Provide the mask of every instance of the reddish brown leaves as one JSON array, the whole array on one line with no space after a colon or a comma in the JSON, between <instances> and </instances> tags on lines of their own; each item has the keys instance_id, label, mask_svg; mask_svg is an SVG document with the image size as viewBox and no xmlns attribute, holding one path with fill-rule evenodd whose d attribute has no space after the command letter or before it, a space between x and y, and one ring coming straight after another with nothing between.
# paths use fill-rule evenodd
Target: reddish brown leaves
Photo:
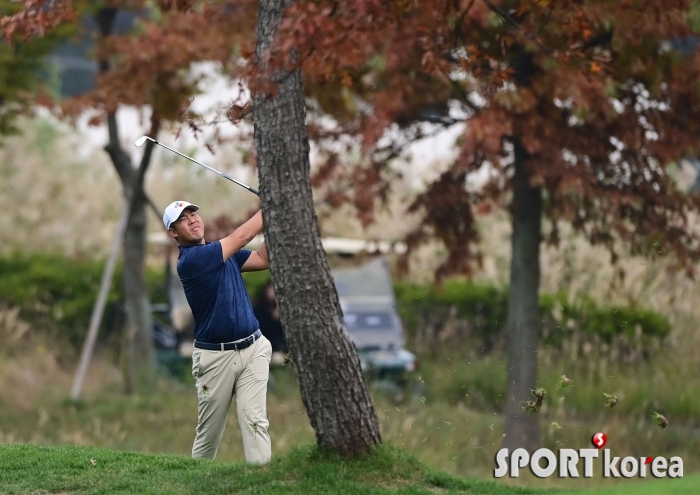
<instances>
[{"instance_id":1,"label":"reddish brown leaves","mask_svg":"<svg viewBox=\"0 0 700 495\"><path fill-rule=\"evenodd\" d=\"M47 2L46 0L22 0L18 5L16 12L0 19L0 30L4 35L6 42L11 44L16 35L26 41L33 37L41 37L62 23L76 22L77 12L71 2L66 0L56 0Z\"/></svg>"},{"instance_id":2,"label":"reddish brown leaves","mask_svg":"<svg viewBox=\"0 0 700 495\"><path fill-rule=\"evenodd\" d=\"M228 109L226 113L227 118L233 123L237 123L248 116L252 114L253 108L253 103L249 101L243 104L232 104Z\"/></svg>"},{"instance_id":3,"label":"reddish brown leaves","mask_svg":"<svg viewBox=\"0 0 700 495\"><path fill-rule=\"evenodd\" d=\"M61 110L65 116L73 116L91 108L100 108L112 113L119 105L150 105L161 119L176 122L186 119L188 125L196 127L197 116L186 110L189 106L193 96L199 92L199 85L205 74L193 75L191 71L193 64L203 61L215 62L224 67L230 65L233 48L246 35L245 26L252 27L254 21L239 17L250 13L246 9L250 2L235 1L223 4L207 5L195 11L179 12L187 9L186 3L178 2L171 4L172 11L163 13L159 21L141 20L137 33L124 36L110 36L98 47L97 58L110 62L109 70L99 75L97 89L89 94L66 102ZM227 113L233 120L243 118L250 110L247 106L233 108ZM237 25L238 29L231 29L231 25Z\"/></svg>"},{"instance_id":4,"label":"reddish brown leaves","mask_svg":"<svg viewBox=\"0 0 700 495\"><path fill-rule=\"evenodd\" d=\"M310 94L319 94L338 77L361 104L353 119L348 117L354 106L343 105L345 129L362 138L364 149L370 154L390 127L410 129L413 123L437 114L446 119L450 103L468 109L459 158L414 204L412 211L423 213L423 224L408 237L409 249L436 235L449 247L449 261L440 269L443 276L450 267L457 273L468 273L477 257L473 224L474 211L488 211L508 198L512 143L515 139L524 147L531 182L546 191L546 212L554 221L567 220L592 241L612 248L614 239L627 240L634 252L659 256L654 247L659 242L689 270L700 254L699 237L688 227L690 216L698 213L697 201L676 190L664 168L685 154L697 151L699 96L697 86L700 75L697 48L680 64L671 54L658 50L663 42L690 32L685 17L688 1L593 2L536 0L489 2L427 0L419 5L408 2L361 4L299 3L285 26L288 49L299 49ZM479 169L492 170L492 178L477 196L466 192L463 174ZM474 105L471 96L477 91L487 98L484 106ZM325 108L338 108L338 100L327 99ZM370 201L359 201L364 209Z\"/></svg>"},{"instance_id":5,"label":"reddish brown leaves","mask_svg":"<svg viewBox=\"0 0 700 495\"><path fill-rule=\"evenodd\" d=\"M439 266L436 275L438 282L447 276L456 274L470 276L481 260L476 248L478 237L472 205L473 198L465 189L466 172L447 171L429 186L428 190L411 204L409 212L423 212L424 220L421 226L410 234L406 240L408 251L402 258L400 265L402 269L406 270L409 253L422 243L435 238L440 239L448 249L447 259Z\"/></svg>"},{"instance_id":6,"label":"reddish brown leaves","mask_svg":"<svg viewBox=\"0 0 700 495\"><path fill-rule=\"evenodd\" d=\"M697 137L700 133L700 55L695 47L683 57L664 49L668 41L689 35L688 0L649 0L613 2L605 0L500 0L350 1L300 0L287 12L278 32L281 41L256 61L253 53L256 0L230 0L226 5L208 3L200 10L186 0L163 0L164 14L161 22L144 22L138 36L111 38L99 52L113 67L100 78L98 91L66 107L69 114L93 106L110 110L120 103L153 105L162 117L177 120L197 89L197 82L183 76L193 62L205 59L219 61L229 73L244 78L252 92L275 94L274 73L302 68L308 96L316 102L312 112L331 114L338 126L331 131L310 125L309 132L323 151L326 141L337 143L343 135L357 138L351 149L364 155L350 164L338 150L327 153L328 162L319 168L313 182L332 206L351 201L365 225L390 187L386 164L403 152L400 143L421 137L414 131L417 122L465 123L458 156L414 204L411 211L423 215L423 224L407 238L411 248L435 235L449 247L448 260L438 275L469 274L478 261L474 215L502 204L509 197L513 142L522 143L531 183L545 190L547 215L556 222L565 219L592 241L612 247L614 239L626 240L635 252L651 255L672 253L688 271L700 256L700 240L689 222L697 215L700 202L676 190L666 167L685 155L698 155ZM63 3L40 15L37 0L26 0L22 13L2 20L5 36L35 35L69 17ZM465 188L465 178L477 169L492 174L478 194ZM250 114L250 105L242 100L231 105L227 114L234 123ZM246 63L230 61L234 46Z\"/></svg>"}]
</instances>

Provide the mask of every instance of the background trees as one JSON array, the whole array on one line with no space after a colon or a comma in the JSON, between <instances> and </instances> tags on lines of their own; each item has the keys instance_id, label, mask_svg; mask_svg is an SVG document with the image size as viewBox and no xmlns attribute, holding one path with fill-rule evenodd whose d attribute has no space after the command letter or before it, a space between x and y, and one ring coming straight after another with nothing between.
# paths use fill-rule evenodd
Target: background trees
<instances>
[{"instance_id":1,"label":"background trees","mask_svg":"<svg viewBox=\"0 0 700 495\"><path fill-rule=\"evenodd\" d=\"M41 70L47 71L46 57L57 45L75 31L70 27L64 27L58 30L52 31L49 36L33 39L27 43L18 44L19 36L15 36L9 31L5 31L5 40L15 42L0 44L0 135L6 135L16 133L16 118L33 110L35 99L47 98L52 90L47 83L41 84ZM0 16L6 16L18 13L22 9L17 3L3 0L0 4Z\"/></svg>"},{"instance_id":2,"label":"background trees","mask_svg":"<svg viewBox=\"0 0 700 495\"><path fill-rule=\"evenodd\" d=\"M325 197L334 207L347 201L355 206L363 223L371 222L378 201L385 198L398 172L389 165L412 141L454 125L464 126L458 144L459 154L408 208L424 220L406 238L411 249L432 238L440 238L450 250L437 278L453 274L471 275L480 263L475 215L500 207L510 209L512 225L511 285L507 328L509 340L506 447L538 445L537 417L523 412L522 405L537 383L539 252L541 242L558 243L560 223L567 222L594 244L605 245L614 261L620 255L619 245L624 243L632 254L674 256L674 265L691 273L699 255L697 234L691 227L699 202L677 190L667 170L670 163L686 155L696 155L699 57L696 49L682 55L668 41L689 39L697 25L697 2L652 0L611 2L598 1L486 0L403 2L358 1L341 3L326 1L293 4L279 27L279 48L266 64L293 74L302 67L314 115L333 116L335 126L320 126L313 118L308 128L329 158L312 181L331 185ZM347 150L362 150L360 164L350 167L343 159ZM35 32L37 23L14 18L18 31ZM250 113L250 107L234 106L229 114L235 121ZM240 52L248 61L254 54L249 41ZM339 152L340 135L355 137ZM471 180L479 174L487 179L476 188ZM199 5L183 15L197 16L202 10ZM260 81L252 80L260 94L266 75ZM147 38L146 46L159 46L156 38ZM189 11L193 4L183 2L177 8ZM49 15L40 26L54 22ZM305 174L303 159L297 169ZM260 178L268 177L263 164ZM281 279L297 280L290 273Z\"/></svg>"},{"instance_id":3,"label":"background trees","mask_svg":"<svg viewBox=\"0 0 700 495\"><path fill-rule=\"evenodd\" d=\"M109 141L105 148L120 178L129 212L124 235L124 308L125 316L123 366L128 390L147 390L153 379L155 367L153 354L151 308L145 284L144 267L146 253L147 209L152 206L159 218L162 214L162 206L151 205L144 188L144 180L151 161L154 144L148 141L138 167L134 166L120 139L116 113L121 106L147 107L150 112L148 135L156 138L162 128L181 121L192 97L198 93L201 76L197 77L190 70L194 62L213 61L227 66L235 47L235 39L240 33L224 29L235 16L227 12L225 4L209 6L198 12L174 12L166 2L161 10L145 10L133 33L118 36L113 32L114 20L118 9L112 6L99 8L95 16L100 32L98 55L100 73L98 77L96 90L86 95L63 102L61 115L66 119L97 109L96 122L108 122Z\"/></svg>"},{"instance_id":4,"label":"background trees","mask_svg":"<svg viewBox=\"0 0 700 495\"><path fill-rule=\"evenodd\" d=\"M144 189L144 182L151 160L154 144L148 141L139 164L134 164L121 139L117 116L120 107L129 106L144 109L148 123L147 134L155 138L163 128L182 126L186 117L193 121L202 118L190 110L191 99L200 91L200 84L206 75L190 71L194 63L205 61L218 63L220 68L231 67L240 38L246 36L244 20L251 18L248 2L205 4L203 8L186 12L177 11L171 1L149 6L142 2L121 2L98 5L88 2L59 3L44 11L42 3L29 1L13 16L7 16L1 21L6 36L14 36L16 50L43 41L43 34L68 27L79 30L75 22L93 16L96 26L96 57L99 69L94 90L77 97L46 103L58 117L71 122L84 115L90 115L92 124L107 123L109 141L105 147L120 180L128 213L124 236L124 266L123 291L125 324L122 364L127 391L147 390L156 374L152 340L151 307L145 284L144 265L146 253L147 212L151 207L157 216L162 216L162 207L151 203ZM133 30L126 33L115 33L115 18L120 9L127 9L138 15ZM235 23L239 29L229 29Z\"/></svg>"},{"instance_id":5,"label":"background trees","mask_svg":"<svg viewBox=\"0 0 700 495\"><path fill-rule=\"evenodd\" d=\"M320 111L334 117L338 126L334 133L318 132L321 139L347 133L357 136L367 159L349 173L339 153L327 149L330 157L319 178L341 185L328 194L336 203L351 202L365 222L370 221L378 199L383 198L397 172L388 165L411 142L440 127L465 124L458 142L459 155L408 209L422 214L423 222L406 238L411 249L434 236L444 241L450 252L436 275L471 274L479 262L474 214L506 206L512 214L512 257L507 330L509 363L505 446L535 448L538 444L538 419L521 408L537 384L539 253L541 241L557 244L560 223L569 223L592 243L604 245L615 261L622 242L632 254L674 256L673 264L691 273L699 255L697 234L691 225L699 203L676 188L667 167L685 155L697 153L698 120L691 117L698 108L697 80L700 60L696 49L682 57L668 42L691 37L698 4L683 1L597 2L502 1L496 4L486 0L455 2L435 0L416 5L404 2L300 3L285 30L289 46L298 48L312 95L316 95ZM470 187L467 179L481 172L488 178L479 188Z\"/></svg>"}]
</instances>

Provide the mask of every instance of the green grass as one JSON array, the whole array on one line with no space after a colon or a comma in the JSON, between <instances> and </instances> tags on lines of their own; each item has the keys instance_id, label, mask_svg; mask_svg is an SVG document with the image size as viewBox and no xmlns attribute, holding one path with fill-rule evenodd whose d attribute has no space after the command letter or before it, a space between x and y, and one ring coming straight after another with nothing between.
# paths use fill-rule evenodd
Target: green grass
<instances>
[{"instance_id":1,"label":"green grass","mask_svg":"<svg viewBox=\"0 0 700 495\"><path fill-rule=\"evenodd\" d=\"M657 495L696 495L700 490L700 475L697 474L673 479L645 480L634 481L628 480L621 481L615 485L604 487L597 487L594 489L550 492L550 495Z\"/></svg>"},{"instance_id":2,"label":"green grass","mask_svg":"<svg viewBox=\"0 0 700 495\"><path fill-rule=\"evenodd\" d=\"M622 480L613 485L580 490L541 490L516 487L493 481L480 481L453 476L426 467L413 456L392 445L383 445L369 456L347 460L323 453L311 445L296 447L284 456L276 456L267 466L255 466L240 462L197 460L185 456L128 452L92 447L39 446L18 444L0 446L0 485L3 494L42 494L46 493L77 494L212 494L235 493L292 494L395 494L462 493L486 495L532 494L563 495L689 495L697 493L700 479L697 474L678 479L650 480Z\"/></svg>"},{"instance_id":3,"label":"green grass","mask_svg":"<svg viewBox=\"0 0 700 495\"><path fill-rule=\"evenodd\" d=\"M491 481L481 481L464 479L431 470L405 452L385 444L371 455L353 460L345 460L320 452L312 446L295 447L288 455L274 458L267 466L254 466L239 462L232 463L193 459L184 456L135 453L88 447L42 447L20 444L0 446L0 483L3 493L14 494L42 493L101 494L192 494L254 493L277 494L383 494L464 493L488 495L536 494L544 491L509 486Z\"/></svg>"},{"instance_id":4,"label":"green grass","mask_svg":"<svg viewBox=\"0 0 700 495\"><path fill-rule=\"evenodd\" d=\"M83 397L77 403L66 399L74 375L57 366L48 355L24 356L17 350L5 357L0 349L0 428L0 444L67 445L90 445L130 452L145 452L186 456L190 452L197 420L196 397L191 376L184 384L160 379L148 395L125 395L121 391L116 371L102 360L96 360L91 367ZM504 430L503 415L479 400L469 404L468 399L489 388L483 384L501 363L474 360L464 362L444 359L443 363L425 362L420 373L427 389L426 400L394 405L380 390L371 389L384 441L407 451L427 467L464 478L493 479L494 455L502 444ZM564 447L576 449L589 446L591 435L597 431L605 431L616 456L662 455L668 458L677 454L684 459L686 475L696 473L700 460L700 436L699 431L684 424L674 415L668 415L671 425L663 430L654 424L643 408L636 416L624 396L619 409L611 410L599 403L600 412L587 417L569 409L570 393L592 385L573 373L577 383L569 390L552 390L539 414L542 446L554 449ZM292 368L286 367L272 370L276 382L267 398L273 453L283 456L299 445L313 442L314 436ZM239 424L233 407L218 454L219 461L236 462L243 459ZM601 478L560 480L555 477L545 480L520 478L516 483L521 486L577 489L610 484ZM469 397L450 399L446 394L452 384L474 379L473 388L467 390ZM631 388L638 378L626 375ZM557 422L560 428L552 428L552 422Z\"/></svg>"},{"instance_id":5,"label":"green grass","mask_svg":"<svg viewBox=\"0 0 700 495\"><path fill-rule=\"evenodd\" d=\"M663 350L647 362L627 364L601 360L592 363L581 359L575 360L547 347L540 352L538 385L547 389L545 416L561 410L569 417L595 419L602 417L632 418L653 426L649 412L654 409L674 420L675 425L697 428L700 415L700 382L695 379L700 371L696 363L679 363L672 352ZM455 403L462 402L470 408L486 412L503 412L506 393L507 362L503 353L495 352L484 357L472 356L461 350L455 351L444 349L439 356L421 358L421 375L427 386L429 399ZM604 393L615 394L619 400L614 410L604 407ZM562 374L573 380L573 385L563 388L560 383Z\"/></svg>"}]
</instances>

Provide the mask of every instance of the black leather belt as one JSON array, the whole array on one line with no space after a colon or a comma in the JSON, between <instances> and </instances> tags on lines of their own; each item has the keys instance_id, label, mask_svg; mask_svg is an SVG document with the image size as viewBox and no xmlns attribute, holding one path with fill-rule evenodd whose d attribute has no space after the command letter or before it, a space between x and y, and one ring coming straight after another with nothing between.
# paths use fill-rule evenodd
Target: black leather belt
<instances>
[{"instance_id":1,"label":"black leather belt","mask_svg":"<svg viewBox=\"0 0 700 495\"><path fill-rule=\"evenodd\" d=\"M199 349L219 351L236 350L241 350L246 348L253 344L256 340L263 335L259 329L248 337L234 342L222 343L210 343L194 341L194 347Z\"/></svg>"}]
</instances>

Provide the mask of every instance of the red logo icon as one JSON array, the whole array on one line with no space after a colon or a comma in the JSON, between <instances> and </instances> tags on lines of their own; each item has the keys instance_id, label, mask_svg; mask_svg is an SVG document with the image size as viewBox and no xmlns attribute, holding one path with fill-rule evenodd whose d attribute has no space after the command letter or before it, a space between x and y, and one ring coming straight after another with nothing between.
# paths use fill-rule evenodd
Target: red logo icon
<instances>
[{"instance_id":1,"label":"red logo icon","mask_svg":"<svg viewBox=\"0 0 700 495\"><path fill-rule=\"evenodd\" d=\"M650 464L652 462L653 458L654 457L650 456L645 460L644 464Z\"/></svg>"},{"instance_id":2,"label":"red logo icon","mask_svg":"<svg viewBox=\"0 0 700 495\"><path fill-rule=\"evenodd\" d=\"M607 441L607 437L604 433L600 432L598 432L592 436L592 442L594 446L598 449L602 448L606 445Z\"/></svg>"}]
</instances>

